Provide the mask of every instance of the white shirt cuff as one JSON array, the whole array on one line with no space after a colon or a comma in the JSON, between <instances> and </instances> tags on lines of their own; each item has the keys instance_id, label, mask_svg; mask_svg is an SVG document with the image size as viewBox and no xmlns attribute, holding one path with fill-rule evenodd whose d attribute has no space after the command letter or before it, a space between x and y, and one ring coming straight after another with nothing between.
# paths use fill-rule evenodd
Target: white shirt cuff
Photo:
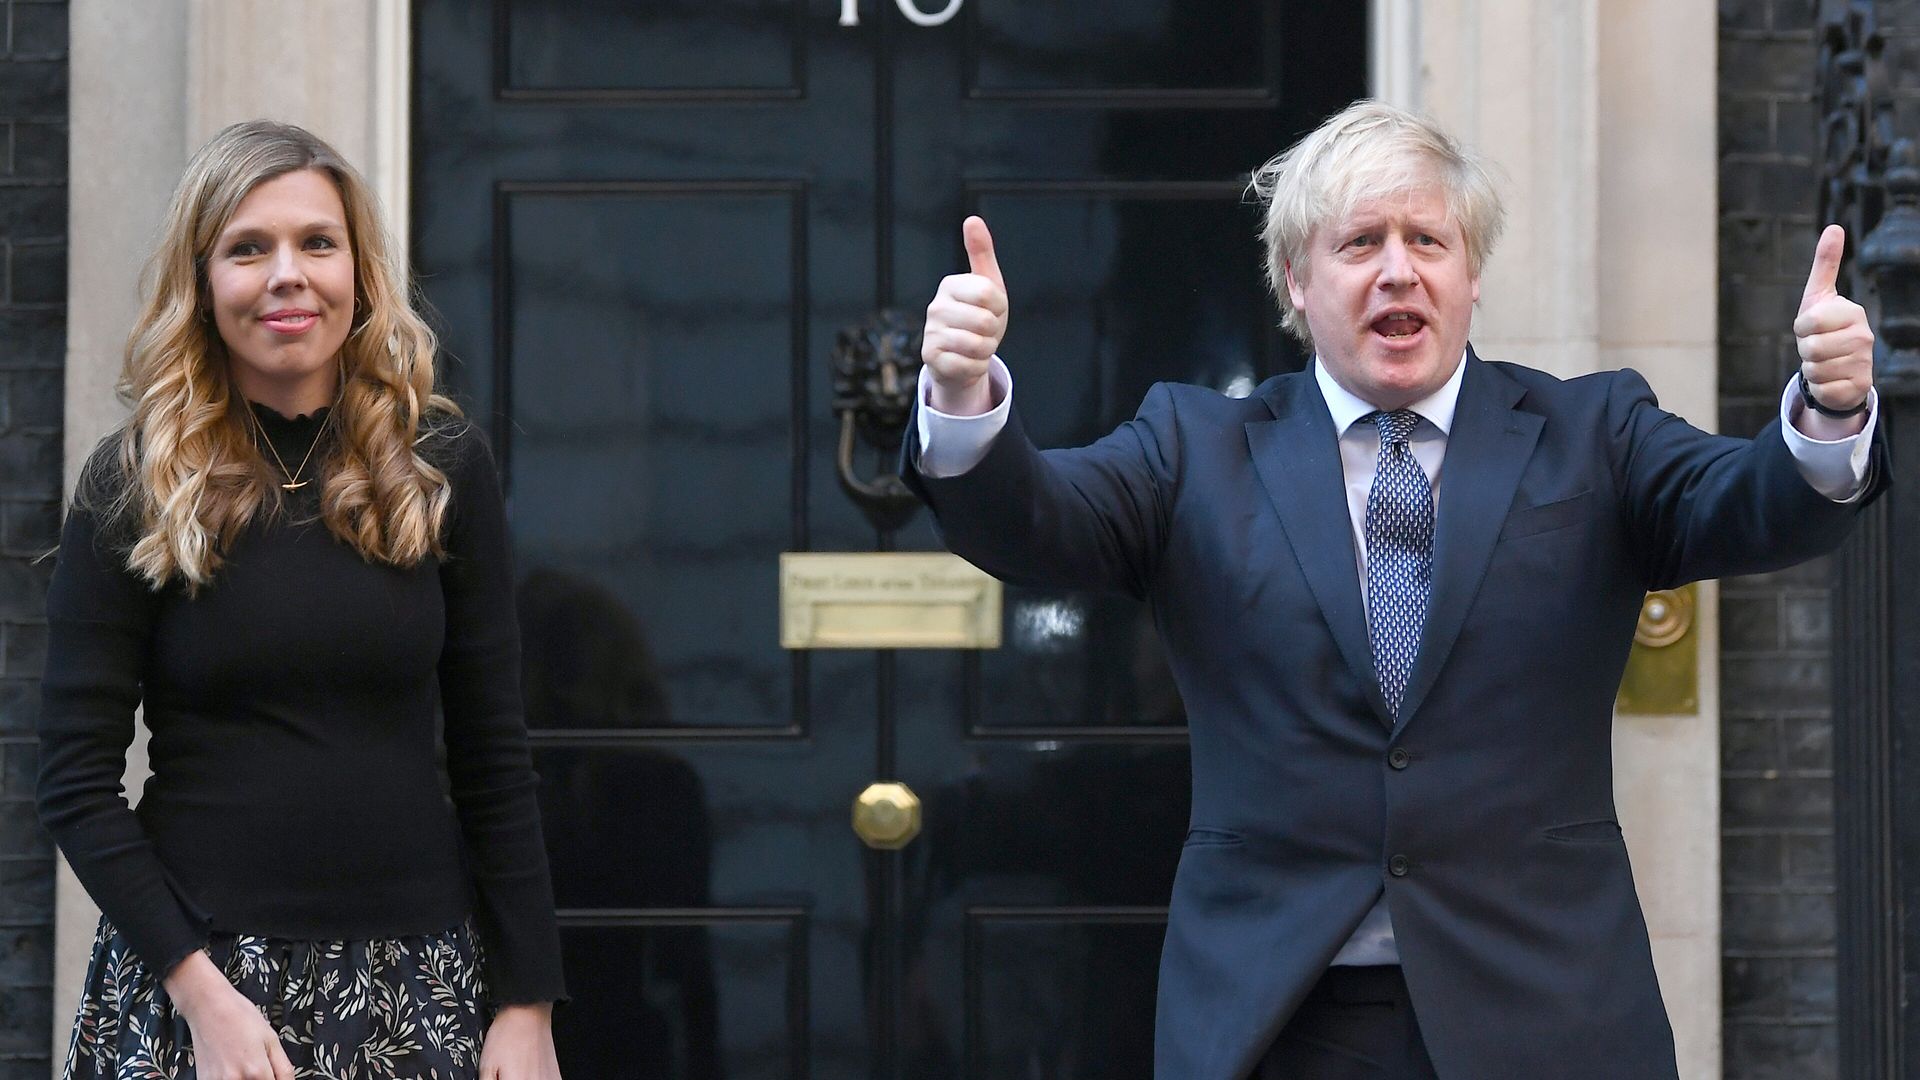
<instances>
[{"instance_id":1,"label":"white shirt cuff","mask_svg":"<svg viewBox=\"0 0 1920 1080\"><path fill-rule=\"evenodd\" d=\"M1877 424L1877 388L1870 389L1865 424L1860 433L1835 441L1816 440L1799 431L1794 422L1806 409L1795 378L1790 380L1783 393L1780 413L1785 441L1803 477L1814 489L1835 502L1849 503L1863 495L1873 435Z\"/></svg>"},{"instance_id":2,"label":"white shirt cuff","mask_svg":"<svg viewBox=\"0 0 1920 1080\"><path fill-rule=\"evenodd\" d=\"M991 395L997 404L989 411L975 416L955 416L937 411L930 405L932 382L930 370L923 366L919 378L918 434L921 449L918 467L921 474L936 479L957 476L968 472L984 458L1008 420L1012 395L1011 373L997 355L991 358L988 375Z\"/></svg>"}]
</instances>

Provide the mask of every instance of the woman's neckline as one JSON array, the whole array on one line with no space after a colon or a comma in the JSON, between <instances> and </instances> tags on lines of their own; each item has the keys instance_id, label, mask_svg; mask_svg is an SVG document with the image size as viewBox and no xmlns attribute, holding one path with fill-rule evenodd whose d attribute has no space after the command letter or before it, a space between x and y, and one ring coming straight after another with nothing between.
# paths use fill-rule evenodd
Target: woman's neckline
<instances>
[{"instance_id":1,"label":"woman's neckline","mask_svg":"<svg viewBox=\"0 0 1920 1080\"><path fill-rule=\"evenodd\" d=\"M283 414L273 407L251 399L244 399L255 417L265 426L292 431L307 430L324 421L331 409L331 405L323 405L309 412L298 414L290 417Z\"/></svg>"}]
</instances>

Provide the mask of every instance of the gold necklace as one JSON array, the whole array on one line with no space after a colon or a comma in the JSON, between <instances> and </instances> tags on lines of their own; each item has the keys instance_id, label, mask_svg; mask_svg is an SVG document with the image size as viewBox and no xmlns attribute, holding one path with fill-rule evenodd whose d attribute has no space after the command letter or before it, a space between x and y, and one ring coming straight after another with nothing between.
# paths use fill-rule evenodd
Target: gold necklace
<instances>
[{"instance_id":1,"label":"gold necklace","mask_svg":"<svg viewBox=\"0 0 1920 1080\"><path fill-rule=\"evenodd\" d=\"M308 485L309 481L304 481L299 479L317 448L318 443L325 433L327 421L322 421L305 456L296 470L288 470L283 459L278 453L266 431L248 402L247 413L261 438L288 481L280 484L283 490L292 492Z\"/></svg>"}]
</instances>

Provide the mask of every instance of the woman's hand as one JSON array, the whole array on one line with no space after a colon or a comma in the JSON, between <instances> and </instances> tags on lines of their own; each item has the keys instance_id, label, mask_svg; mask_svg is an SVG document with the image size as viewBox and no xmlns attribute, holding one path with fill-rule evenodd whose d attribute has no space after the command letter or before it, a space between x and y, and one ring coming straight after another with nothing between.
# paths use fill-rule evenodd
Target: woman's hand
<instances>
[{"instance_id":1,"label":"woman's hand","mask_svg":"<svg viewBox=\"0 0 1920 1080\"><path fill-rule=\"evenodd\" d=\"M186 1018L191 1034L196 1074L199 1080L295 1080L295 1072L276 1034L258 1008L230 984L204 951L197 951L168 972L163 985L179 1013Z\"/></svg>"},{"instance_id":2,"label":"woman's hand","mask_svg":"<svg viewBox=\"0 0 1920 1080\"><path fill-rule=\"evenodd\" d=\"M561 1080L551 1030L551 1003L505 1005L498 1010L485 1036L479 1071L480 1080Z\"/></svg>"}]
</instances>

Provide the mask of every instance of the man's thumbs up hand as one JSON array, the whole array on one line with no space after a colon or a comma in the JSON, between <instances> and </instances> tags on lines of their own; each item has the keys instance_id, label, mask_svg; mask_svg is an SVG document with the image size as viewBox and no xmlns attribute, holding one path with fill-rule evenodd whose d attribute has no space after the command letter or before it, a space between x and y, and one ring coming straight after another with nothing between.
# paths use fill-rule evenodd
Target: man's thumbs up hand
<instances>
[{"instance_id":1,"label":"man's thumbs up hand","mask_svg":"<svg viewBox=\"0 0 1920 1080\"><path fill-rule=\"evenodd\" d=\"M989 229L981 218L972 215L963 222L963 237L971 272L944 277L929 307L923 333L922 357L933 379L932 405L937 411L958 415L975 415L989 411L993 405L987 374L990 360L1004 337L1008 319L1008 297Z\"/></svg>"},{"instance_id":2,"label":"man's thumbs up hand","mask_svg":"<svg viewBox=\"0 0 1920 1080\"><path fill-rule=\"evenodd\" d=\"M1841 412L1851 409L1865 400L1872 386L1872 361L1874 337L1862 307L1838 293L1836 284L1845 244L1844 230L1838 225L1828 225L1820 238L1794 326L1802 372L1812 395L1822 406Z\"/></svg>"},{"instance_id":3,"label":"man's thumbs up hand","mask_svg":"<svg viewBox=\"0 0 1920 1080\"><path fill-rule=\"evenodd\" d=\"M983 219L972 215L963 222L963 242L968 254L971 273L988 278L1004 294L1005 284L995 253L992 237Z\"/></svg>"}]
</instances>

